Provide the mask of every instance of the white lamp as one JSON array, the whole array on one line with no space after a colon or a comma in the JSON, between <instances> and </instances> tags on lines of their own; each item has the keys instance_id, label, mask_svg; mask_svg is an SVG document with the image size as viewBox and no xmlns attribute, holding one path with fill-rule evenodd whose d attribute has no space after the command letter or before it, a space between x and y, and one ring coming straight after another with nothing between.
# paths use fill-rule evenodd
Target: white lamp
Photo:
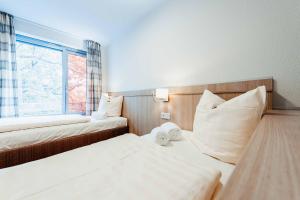
<instances>
[{"instance_id":1,"label":"white lamp","mask_svg":"<svg viewBox=\"0 0 300 200\"><path fill-rule=\"evenodd\" d=\"M168 101L168 89L166 88L158 88L157 90L156 88L155 94L155 98L160 101Z\"/></svg>"}]
</instances>

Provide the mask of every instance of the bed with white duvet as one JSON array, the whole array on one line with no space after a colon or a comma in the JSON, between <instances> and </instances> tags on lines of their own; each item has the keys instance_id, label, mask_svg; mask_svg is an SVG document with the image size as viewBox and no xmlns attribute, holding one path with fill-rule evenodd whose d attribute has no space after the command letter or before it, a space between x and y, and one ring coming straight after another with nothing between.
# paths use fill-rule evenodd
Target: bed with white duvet
<instances>
[{"instance_id":1,"label":"bed with white duvet","mask_svg":"<svg viewBox=\"0 0 300 200\"><path fill-rule=\"evenodd\" d=\"M170 200L184 199L187 200L204 200L211 199L214 192L219 183L221 173L218 169L203 165L199 160L195 159L184 158L176 152L171 152L166 148L144 140L144 139L133 134L126 134L121 136L91 145L60 154L51 157L17 166L0 170L0 199L12 200L15 199L61 199L65 200L72 199L98 199L115 200L119 199L142 200L151 200L155 199Z\"/></svg>"},{"instance_id":2,"label":"bed with white duvet","mask_svg":"<svg viewBox=\"0 0 300 200\"><path fill-rule=\"evenodd\" d=\"M49 142L57 140L68 137L89 133L110 129L127 126L127 119L123 117L108 117L104 119L99 120L95 120L89 116L73 115L56 115L54 116L24 117L20 118L11 118L13 119L6 118L0 119L0 152L13 149L19 148L30 145Z\"/></svg>"}]
</instances>

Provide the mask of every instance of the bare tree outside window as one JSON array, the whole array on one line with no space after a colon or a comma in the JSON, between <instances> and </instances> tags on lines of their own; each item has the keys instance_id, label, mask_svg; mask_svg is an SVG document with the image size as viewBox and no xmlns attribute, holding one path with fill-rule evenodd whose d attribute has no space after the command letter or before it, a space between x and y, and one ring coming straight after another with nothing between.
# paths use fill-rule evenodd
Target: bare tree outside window
<instances>
[{"instance_id":1,"label":"bare tree outside window","mask_svg":"<svg viewBox=\"0 0 300 200\"><path fill-rule=\"evenodd\" d=\"M51 44L40 40L35 43L35 40L31 38L29 42L23 40L21 35L21 41L17 40L16 45L16 55L19 92L18 96L20 116L45 115L72 113L85 113L86 109L86 57L83 51L78 50L51 43ZM68 62L63 62L64 59Z\"/></svg>"},{"instance_id":2,"label":"bare tree outside window","mask_svg":"<svg viewBox=\"0 0 300 200\"><path fill-rule=\"evenodd\" d=\"M16 44L18 76L19 92L19 108L21 116L53 114L61 114L63 110L62 102L63 98L62 91L62 52L55 50L24 43L18 42Z\"/></svg>"}]
</instances>

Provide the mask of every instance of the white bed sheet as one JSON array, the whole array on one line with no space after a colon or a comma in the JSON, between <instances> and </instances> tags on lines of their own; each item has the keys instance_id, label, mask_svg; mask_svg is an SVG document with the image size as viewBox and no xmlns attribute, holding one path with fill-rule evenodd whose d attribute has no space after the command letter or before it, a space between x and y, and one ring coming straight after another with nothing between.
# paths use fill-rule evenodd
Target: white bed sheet
<instances>
[{"instance_id":1,"label":"white bed sheet","mask_svg":"<svg viewBox=\"0 0 300 200\"><path fill-rule=\"evenodd\" d=\"M212 168L206 168L202 166L194 160L183 160L172 153L159 146L144 141L138 136L131 134L127 134L108 140L100 142L40 160L5 169L0 169L0 199L13 200L11 199L44 200L50 199L65 200L85 199L88 200L100 199L111 200L152 200L156 199L163 200L206 200L210 199L219 181L220 175L220 171Z\"/></svg>"},{"instance_id":2,"label":"white bed sheet","mask_svg":"<svg viewBox=\"0 0 300 200\"><path fill-rule=\"evenodd\" d=\"M78 114L73 114L75 115L62 115L40 116L29 117L7 118L1 118L0 121L0 134L3 132L16 131L29 129L47 127L72 124L90 122L91 118L87 116L83 116Z\"/></svg>"},{"instance_id":3,"label":"white bed sheet","mask_svg":"<svg viewBox=\"0 0 300 200\"><path fill-rule=\"evenodd\" d=\"M0 133L0 152L3 151L21 147L33 144L36 144L44 142L48 142L67 137L72 136L104 130L118 127L127 126L127 119L122 117L110 117L103 120L92 120L89 122L80 123L65 125L54 126L48 127L29 129L24 130L14 131Z\"/></svg>"},{"instance_id":4,"label":"white bed sheet","mask_svg":"<svg viewBox=\"0 0 300 200\"><path fill-rule=\"evenodd\" d=\"M167 150L176 154L186 159L187 160L194 160L200 163L200 165L208 167L215 168L221 171L222 174L220 179L221 185L219 185L219 189L221 189L223 185L225 185L227 181L235 167L235 165L227 163L224 162L207 155L202 153L201 152L190 140L191 140L191 136L192 132L190 131L183 130L182 133L183 139L178 141L172 141L168 146L164 146ZM152 134L149 134L142 136L143 139L150 142L155 142L155 137L154 139Z\"/></svg>"}]
</instances>

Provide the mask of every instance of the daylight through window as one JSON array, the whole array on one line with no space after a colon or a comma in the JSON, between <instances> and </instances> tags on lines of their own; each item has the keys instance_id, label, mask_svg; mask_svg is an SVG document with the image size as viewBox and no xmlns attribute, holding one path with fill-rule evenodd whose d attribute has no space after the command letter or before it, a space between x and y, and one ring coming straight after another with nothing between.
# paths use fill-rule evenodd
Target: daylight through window
<instances>
[{"instance_id":1,"label":"daylight through window","mask_svg":"<svg viewBox=\"0 0 300 200\"><path fill-rule=\"evenodd\" d=\"M46 115L70 113L85 113L86 95L86 59L85 52L80 52L72 51L68 48L38 40L17 35L16 52L18 76L19 96L19 111L21 116L40 115Z\"/></svg>"}]
</instances>

